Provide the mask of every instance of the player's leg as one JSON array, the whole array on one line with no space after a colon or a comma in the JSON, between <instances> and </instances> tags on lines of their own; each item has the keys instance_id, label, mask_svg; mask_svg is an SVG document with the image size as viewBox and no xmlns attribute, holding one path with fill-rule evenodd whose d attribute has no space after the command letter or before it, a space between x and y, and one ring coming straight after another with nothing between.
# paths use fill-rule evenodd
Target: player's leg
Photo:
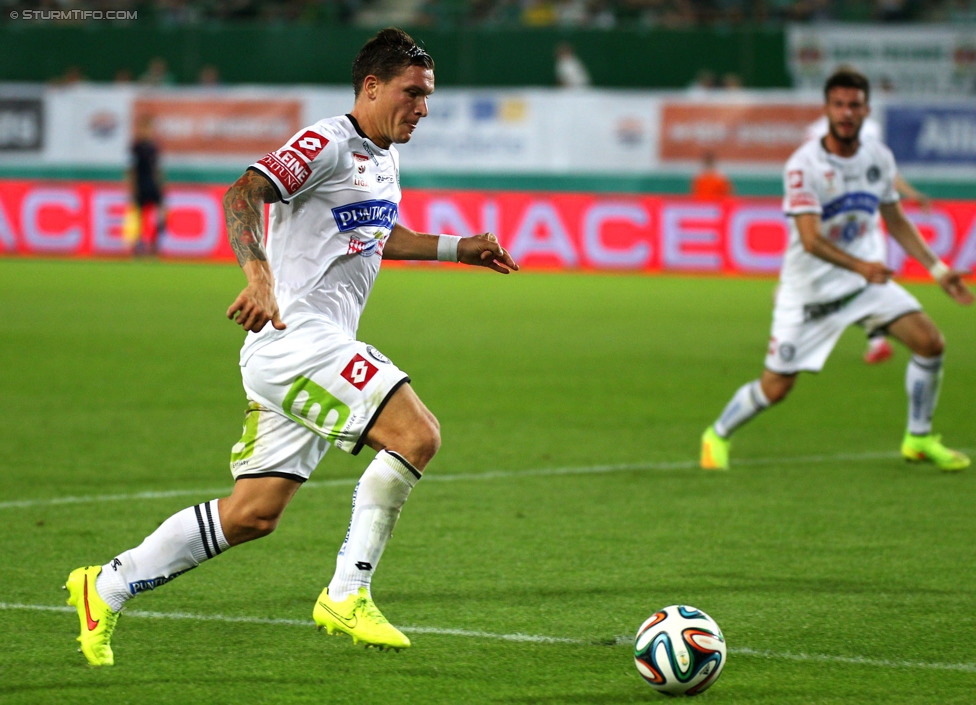
<instances>
[{"instance_id":1,"label":"player's leg","mask_svg":"<svg viewBox=\"0 0 976 705\"><path fill-rule=\"evenodd\" d=\"M773 317L770 340L761 377L745 384L735 392L717 420L702 434L700 464L702 468L724 470L729 468L730 437L734 432L770 407L784 400L794 387L799 371L817 372L822 368L845 328L856 319L855 314L839 309L827 315L811 316L801 307L776 304Z\"/></svg>"},{"instance_id":2,"label":"player's leg","mask_svg":"<svg viewBox=\"0 0 976 705\"><path fill-rule=\"evenodd\" d=\"M931 462L943 470L954 471L963 469L970 464L969 458L960 452L948 448L941 443L941 437L932 433L932 420L938 401L942 377L944 339L935 324L924 312L916 311L898 318L888 326L889 333L908 347L913 354L907 365L905 381L908 398L908 424L902 446L902 454L907 460Z\"/></svg>"},{"instance_id":3,"label":"player's leg","mask_svg":"<svg viewBox=\"0 0 976 705\"><path fill-rule=\"evenodd\" d=\"M389 624L372 602L370 587L371 580L404 504L424 469L440 446L439 423L409 385L403 384L397 388L381 411L364 441L378 453L363 474L353 494L351 518L345 539L337 556L334 576L319 598L313 613L316 623L330 633L341 632L350 634L357 643L398 649L409 647L409 639Z\"/></svg>"},{"instance_id":4,"label":"player's leg","mask_svg":"<svg viewBox=\"0 0 976 705\"><path fill-rule=\"evenodd\" d=\"M155 589L235 545L267 535L276 527L282 513L303 481L310 475L327 448L327 442L316 434L282 415L253 403L248 407L242 439L232 449L231 468L237 480L230 496L189 507L169 517L138 546L120 554L105 565L80 568L72 572L65 586L69 593L69 603L77 607L80 622L82 650L92 665L111 665L114 661L111 645L112 633L122 607L139 593Z\"/></svg>"},{"instance_id":5,"label":"player's leg","mask_svg":"<svg viewBox=\"0 0 976 705\"><path fill-rule=\"evenodd\" d=\"M884 331L880 330L875 330L867 334L868 338L867 347L863 356L864 361L868 364L880 364L893 357L894 351Z\"/></svg>"},{"instance_id":6,"label":"player's leg","mask_svg":"<svg viewBox=\"0 0 976 705\"><path fill-rule=\"evenodd\" d=\"M766 369L759 378L742 385L734 394L715 423L706 430L702 437L700 464L702 468L724 470L729 468L730 437L734 431L760 414L772 405L784 399L792 388L796 380L796 373L785 375Z\"/></svg>"}]
</instances>

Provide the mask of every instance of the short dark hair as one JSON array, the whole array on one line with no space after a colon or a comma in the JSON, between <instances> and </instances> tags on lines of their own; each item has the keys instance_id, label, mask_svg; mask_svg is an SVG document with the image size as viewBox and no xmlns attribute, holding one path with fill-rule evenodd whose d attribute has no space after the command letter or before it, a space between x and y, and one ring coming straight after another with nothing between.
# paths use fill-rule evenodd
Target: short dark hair
<instances>
[{"instance_id":1,"label":"short dark hair","mask_svg":"<svg viewBox=\"0 0 976 705\"><path fill-rule=\"evenodd\" d=\"M359 95L366 77L372 74L385 83L410 66L420 66L433 70L434 62L426 50L418 45L413 38L401 29L392 27L381 30L363 46L353 62L352 73L355 95Z\"/></svg>"},{"instance_id":2,"label":"short dark hair","mask_svg":"<svg viewBox=\"0 0 976 705\"><path fill-rule=\"evenodd\" d=\"M835 88L850 88L862 90L865 96L865 102L869 102L870 92L870 87L868 78L856 70L849 68L841 68L833 73L826 81L824 87L824 97L826 101L829 97L830 91Z\"/></svg>"}]
</instances>

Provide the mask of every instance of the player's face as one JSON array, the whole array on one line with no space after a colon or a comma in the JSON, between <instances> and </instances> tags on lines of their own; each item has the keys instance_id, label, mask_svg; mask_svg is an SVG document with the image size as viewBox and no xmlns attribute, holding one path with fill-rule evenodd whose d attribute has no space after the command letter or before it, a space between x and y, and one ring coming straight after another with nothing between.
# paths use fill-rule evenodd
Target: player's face
<instances>
[{"instance_id":1,"label":"player's face","mask_svg":"<svg viewBox=\"0 0 976 705\"><path fill-rule=\"evenodd\" d=\"M380 133L375 137L387 143L378 145L386 148L392 143L401 144L409 141L420 119L428 115L427 99L434 89L434 76L432 70L419 66L410 66L388 82L377 82L375 88L377 92L375 107L376 123Z\"/></svg>"},{"instance_id":2,"label":"player's face","mask_svg":"<svg viewBox=\"0 0 976 705\"><path fill-rule=\"evenodd\" d=\"M844 144L850 145L857 141L859 133L864 121L870 112L864 91L860 89L843 87L835 87L828 93L825 110L828 121L830 134L835 139Z\"/></svg>"}]
</instances>

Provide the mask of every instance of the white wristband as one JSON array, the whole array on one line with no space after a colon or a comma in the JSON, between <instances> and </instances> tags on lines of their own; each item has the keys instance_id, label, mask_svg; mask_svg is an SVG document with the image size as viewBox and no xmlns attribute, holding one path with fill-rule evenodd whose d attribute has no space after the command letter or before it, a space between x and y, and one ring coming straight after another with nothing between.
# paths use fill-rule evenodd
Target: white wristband
<instances>
[{"instance_id":1,"label":"white wristband","mask_svg":"<svg viewBox=\"0 0 976 705\"><path fill-rule=\"evenodd\" d=\"M437 261L458 262L458 247L461 237L449 235L441 234L438 236L437 249Z\"/></svg>"},{"instance_id":2,"label":"white wristband","mask_svg":"<svg viewBox=\"0 0 976 705\"><path fill-rule=\"evenodd\" d=\"M942 277L950 271L950 269L946 263L941 260L937 260L935 264L930 267L929 271L931 275L936 282L941 282Z\"/></svg>"}]
</instances>

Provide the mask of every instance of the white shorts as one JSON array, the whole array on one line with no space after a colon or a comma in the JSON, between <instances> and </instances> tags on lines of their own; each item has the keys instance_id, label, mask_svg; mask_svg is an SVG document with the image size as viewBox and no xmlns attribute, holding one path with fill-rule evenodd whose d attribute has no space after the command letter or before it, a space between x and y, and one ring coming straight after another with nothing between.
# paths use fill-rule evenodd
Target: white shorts
<instances>
[{"instance_id":1,"label":"white shorts","mask_svg":"<svg viewBox=\"0 0 976 705\"><path fill-rule=\"evenodd\" d=\"M326 452L330 443L354 455L361 450L367 434L390 396L410 378L374 347L351 338L339 328L326 323L311 321L295 328L244 356L241 363L243 384L249 400L242 439L232 448L230 467L235 479L243 477L277 476L306 481Z\"/></svg>"},{"instance_id":2,"label":"white shorts","mask_svg":"<svg viewBox=\"0 0 976 705\"><path fill-rule=\"evenodd\" d=\"M869 285L858 292L836 301L794 306L781 306L778 302L774 309L770 343L764 366L772 372L789 375L801 371L820 372L844 330L850 325L859 324L869 333L884 329L898 318L923 309L916 298L895 282L890 281L881 285Z\"/></svg>"}]
</instances>

